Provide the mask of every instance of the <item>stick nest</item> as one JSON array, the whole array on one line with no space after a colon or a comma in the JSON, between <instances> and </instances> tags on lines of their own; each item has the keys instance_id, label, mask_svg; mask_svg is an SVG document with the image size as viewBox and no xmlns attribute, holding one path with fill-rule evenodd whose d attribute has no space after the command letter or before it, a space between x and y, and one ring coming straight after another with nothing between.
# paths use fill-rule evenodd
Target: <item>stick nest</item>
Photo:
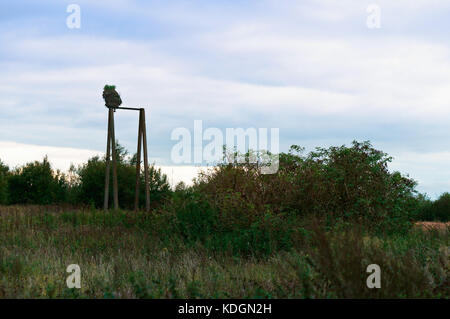
<instances>
[{"instance_id":1,"label":"stick nest","mask_svg":"<svg viewBox=\"0 0 450 319\"><path fill-rule=\"evenodd\" d=\"M116 90L114 85L105 85L103 92L103 97L105 101L105 106L109 108L118 108L122 103L122 101L119 94Z\"/></svg>"}]
</instances>

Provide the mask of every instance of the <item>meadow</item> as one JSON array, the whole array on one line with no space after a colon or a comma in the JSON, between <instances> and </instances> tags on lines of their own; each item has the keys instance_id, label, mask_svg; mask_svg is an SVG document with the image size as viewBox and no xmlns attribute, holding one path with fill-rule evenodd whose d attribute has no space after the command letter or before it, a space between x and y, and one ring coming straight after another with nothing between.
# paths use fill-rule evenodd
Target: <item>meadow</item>
<instances>
[{"instance_id":1,"label":"meadow","mask_svg":"<svg viewBox=\"0 0 450 319\"><path fill-rule=\"evenodd\" d=\"M448 222L450 195L444 194L434 202L415 190L417 183L407 176L388 170L387 163L392 159L366 142L349 146L320 149L303 156L301 148L294 146L289 153L280 154L280 168L277 174L265 175L253 164L225 163L200 174L191 187L181 184L171 191L165 177L152 168L151 199L151 212L124 210L102 211L104 171L104 160L97 157L75 171L73 176L65 176L51 170L48 161L31 163L13 171L3 168L3 204L0 208L0 298L450 298L450 233L448 228L430 229L415 226L419 221ZM133 159L128 162L119 157L119 179L123 182L118 194L124 207L133 205L134 176ZM81 270L81 289L67 288L67 266L78 264ZM381 270L381 288L369 289L366 283L368 277L367 266L377 263Z\"/></svg>"},{"instance_id":2,"label":"meadow","mask_svg":"<svg viewBox=\"0 0 450 319\"><path fill-rule=\"evenodd\" d=\"M107 212L95 210L79 210L57 207L29 206L0 207L0 298L420 298L450 298L450 237L448 232L428 231L412 228L407 234L378 236L368 234L356 225L349 224L327 229L306 221L296 226L292 244L289 248L253 254L235 251L206 242L186 240L174 216L126 211ZM366 285L366 266L374 263L380 265L382 272L380 289L368 289ZM81 289L68 289L66 283L66 267L71 264L78 264L81 269ZM254 245L262 245L256 237Z\"/></svg>"}]
</instances>

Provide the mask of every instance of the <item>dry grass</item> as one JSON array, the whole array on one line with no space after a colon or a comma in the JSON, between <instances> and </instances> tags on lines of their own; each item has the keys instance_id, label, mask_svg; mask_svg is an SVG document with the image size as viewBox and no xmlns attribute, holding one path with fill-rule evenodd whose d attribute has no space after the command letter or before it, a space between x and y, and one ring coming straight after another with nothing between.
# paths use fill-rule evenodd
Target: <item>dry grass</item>
<instances>
[{"instance_id":1,"label":"dry grass","mask_svg":"<svg viewBox=\"0 0 450 319\"><path fill-rule=\"evenodd\" d=\"M443 222L417 222L415 225L415 227L428 231L432 231L434 230L445 233L450 231L450 222L445 223Z\"/></svg>"},{"instance_id":2,"label":"dry grass","mask_svg":"<svg viewBox=\"0 0 450 319\"><path fill-rule=\"evenodd\" d=\"M281 251L264 258L247 258L235 256L228 252L212 252L199 243L189 246L175 233L165 232L156 215L127 212L106 213L99 211L69 211L54 207L0 207L0 298L314 298L449 297L448 281L450 256L448 248L450 243L448 234L413 232L407 237L389 238L379 238L357 231L324 231L319 228L304 229L305 237L291 251ZM364 285L368 274L364 271L367 263L380 263L382 270L382 290L370 290ZM71 264L78 264L81 268L82 289L78 290L66 288L66 267Z\"/></svg>"}]
</instances>

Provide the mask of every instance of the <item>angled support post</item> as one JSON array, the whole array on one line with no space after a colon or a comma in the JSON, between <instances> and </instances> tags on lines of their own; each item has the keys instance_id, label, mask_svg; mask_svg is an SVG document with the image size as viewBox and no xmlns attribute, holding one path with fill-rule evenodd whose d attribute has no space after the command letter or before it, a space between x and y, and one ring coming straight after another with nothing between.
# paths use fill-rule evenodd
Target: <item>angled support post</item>
<instances>
[{"instance_id":1,"label":"angled support post","mask_svg":"<svg viewBox=\"0 0 450 319\"><path fill-rule=\"evenodd\" d=\"M139 210L139 189L140 181L141 159L141 150L143 147L144 165L144 175L145 185L146 207L146 212L150 212L150 202L149 179L148 159L147 148L146 126L145 119L145 109L141 108L139 110L139 118L138 141L137 153L136 170L136 175L135 198L135 211Z\"/></svg>"},{"instance_id":2,"label":"angled support post","mask_svg":"<svg viewBox=\"0 0 450 319\"><path fill-rule=\"evenodd\" d=\"M144 165L145 183L146 205L146 211L150 213L150 199L149 178L148 158L147 145L146 127L145 114L145 109L141 108L140 113L141 122L142 128L143 154L144 152Z\"/></svg>"},{"instance_id":3,"label":"angled support post","mask_svg":"<svg viewBox=\"0 0 450 319\"><path fill-rule=\"evenodd\" d=\"M139 119L138 134L138 141L136 161L136 174L135 195L135 211L138 211L139 207L139 193L140 179L141 159L142 138L142 126L141 111L140 113Z\"/></svg>"}]
</instances>

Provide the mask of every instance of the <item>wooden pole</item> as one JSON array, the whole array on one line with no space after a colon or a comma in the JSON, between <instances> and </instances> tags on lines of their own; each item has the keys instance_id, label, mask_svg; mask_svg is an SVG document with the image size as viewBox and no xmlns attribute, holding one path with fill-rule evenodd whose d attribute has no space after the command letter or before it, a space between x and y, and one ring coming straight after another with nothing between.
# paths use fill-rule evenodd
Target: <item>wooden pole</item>
<instances>
[{"instance_id":1,"label":"wooden pole","mask_svg":"<svg viewBox=\"0 0 450 319\"><path fill-rule=\"evenodd\" d=\"M140 114L139 117L138 140L137 154L136 171L135 205L135 210L139 210L139 197L140 175L141 154L141 150L143 146L144 160L145 188L146 198L146 211L150 212L150 200L149 177L148 159L146 130L145 117L145 109L141 108L118 108L116 109L135 110L139 110ZM109 199L110 169L110 158L112 155L113 183L113 187L114 209L119 209L118 192L117 167L117 158L115 134L114 115L115 109L111 108L109 110L108 123L108 135L106 159L105 193L104 196L104 209L108 211Z\"/></svg>"},{"instance_id":2,"label":"wooden pole","mask_svg":"<svg viewBox=\"0 0 450 319\"><path fill-rule=\"evenodd\" d=\"M116 143L115 137L114 116L114 110L112 110L111 131L112 154L113 178L113 189L114 205L114 209L117 210L119 209L118 195L118 191L117 170L117 164Z\"/></svg>"},{"instance_id":3,"label":"wooden pole","mask_svg":"<svg viewBox=\"0 0 450 319\"><path fill-rule=\"evenodd\" d=\"M139 207L139 196L140 176L141 153L142 141L142 113L140 110L139 115L138 138L137 154L136 163L136 175L135 196L135 211L138 211Z\"/></svg>"},{"instance_id":4,"label":"wooden pole","mask_svg":"<svg viewBox=\"0 0 450 319\"><path fill-rule=\"evenodd\" d=\"M105 183L104 204L104 210L108 210L109 194L110 169L110 155L111 149L110 151L111 141L111 126L112 114L113 110L109 108L108 123L107 143L106 160L106 168Z\"/></svg>"},{"instance_id":5,"label":"wooden pole","mask_svg":"<svg viewBox=\"0 0 450 319\"><path fill-rule=\"evenodd\" d=\"M146 201L146 211L149 212L150 210L150 200L149 179L148 161L147 144L146 130L145 115L145 109L142 108L140 112L141 113L142 121L142 130L143 140L144 162L145 183Z\"/></svg>"}]
</instances>

